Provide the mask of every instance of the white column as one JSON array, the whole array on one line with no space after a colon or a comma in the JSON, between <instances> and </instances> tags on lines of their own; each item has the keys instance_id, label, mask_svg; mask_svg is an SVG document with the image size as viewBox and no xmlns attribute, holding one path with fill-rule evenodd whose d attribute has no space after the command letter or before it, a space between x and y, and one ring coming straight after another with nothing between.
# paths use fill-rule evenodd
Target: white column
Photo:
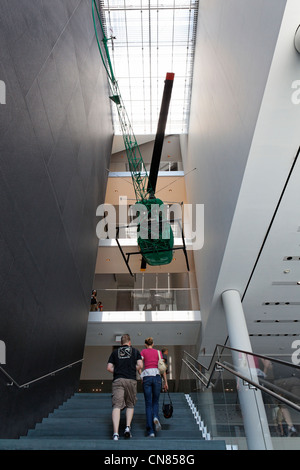
<instances>
[{"instance_id":1,"label":"white column","mask_svg":"<svg viewBox=\"0 0 300 470\"><path fill-rule=\"evenodd\" d=\"M264 405L260 389L251 389L246 385L239 381L238 395L244 422L245 433L249 450L272 450L273 448L270 434ZM229 337L231 347L252 353L252 349L239 292L235 290L228 290L222 293L222 297ZM241 359L241 355L236 352L233 356L234 365L242 374L249 378L249 369L248 364L245 364L246 369L243 374Z\"/></svg>"}]
</instances>

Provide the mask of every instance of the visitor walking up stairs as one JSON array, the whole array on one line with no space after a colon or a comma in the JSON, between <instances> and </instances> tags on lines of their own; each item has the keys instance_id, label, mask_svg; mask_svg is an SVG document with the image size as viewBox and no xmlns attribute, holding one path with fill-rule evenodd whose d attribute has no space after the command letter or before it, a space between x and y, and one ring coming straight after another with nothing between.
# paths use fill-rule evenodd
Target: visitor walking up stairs
<instances>
[{"instance_id":1,"label":"visitor walking up stairs","mask_svg":"<svg viewBox=\"0 0 300 470\"><path fill-rule=\"evenodd\" d=\"M27 436L11 440L0 440L0 449L65 450L154 450L226 450L225 441L204 440L201 433L183 393L171 393L170 395L174 408L173 417L166 419L161 411L163 399L163 393L160 399L160 420L162 429L157 433L155 438L146 437L145 422L146 424L144 397L142 393L138 393L131 431L133 437L129 438L124 437L125 423L125 411L121 412L120 433L120 438L117 442L112 440L111 400L111 393L77 393L47 417L33 429L28 431Z\"/></svg>"}]
</instances>

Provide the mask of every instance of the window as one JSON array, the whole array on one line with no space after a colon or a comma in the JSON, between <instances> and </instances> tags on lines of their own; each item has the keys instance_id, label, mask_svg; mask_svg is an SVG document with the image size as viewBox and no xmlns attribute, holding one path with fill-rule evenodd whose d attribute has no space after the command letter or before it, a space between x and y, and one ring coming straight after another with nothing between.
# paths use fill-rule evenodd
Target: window
<instances>
[{"instance_id":1,"label":"window","mask_svg":"<svg viewBox=\"0 0 300 470\"><path fill-rule=\"evenodd\" d=\"M193 72L194 51L198 10L198 0L165 0L161 3L157 0L100 0L100 5L104 14L106 33L107 37L116 37L108 44L114 71L125 106L134 131L135 135L155 134L157 126L166 73L173 72L175 76L166 130L166 134L179 134L188 132L191 91ZM115 131L116 136L122 134L117 113L116 106L112 105Z\"/></svg>"}]
</instances>

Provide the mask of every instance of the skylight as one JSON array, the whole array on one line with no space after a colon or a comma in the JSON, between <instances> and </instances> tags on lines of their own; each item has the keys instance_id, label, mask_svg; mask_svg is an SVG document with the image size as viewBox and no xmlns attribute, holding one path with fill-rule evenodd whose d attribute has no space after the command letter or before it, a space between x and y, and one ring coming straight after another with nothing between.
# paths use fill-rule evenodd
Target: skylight
<instances>
[{"instance_id":1,"label":"skylight","mask_svg":"<svg viewBox=\"0 0 300 470\"><path fill-rule=\"evenodd\" d=\"M108 43L114 71L124 103L134 131L135 135L155 134L158 120L166 73L171 72L175 73L175 77L166 130L167 134L180 134L188 132L195 40L198 9L198 0L165 0L161 3L153 0L99 0L105 19L106 34L116 38ZM112 106L115 131L115 135L122 135L115 106Z\"/></svg>"}]
</instances>

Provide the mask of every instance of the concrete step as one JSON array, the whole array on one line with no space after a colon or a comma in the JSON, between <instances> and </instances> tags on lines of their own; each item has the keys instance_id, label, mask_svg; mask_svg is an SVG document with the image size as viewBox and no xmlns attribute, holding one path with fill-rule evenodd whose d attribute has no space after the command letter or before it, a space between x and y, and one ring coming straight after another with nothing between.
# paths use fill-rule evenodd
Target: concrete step
<instances>
[{"instance_id":1,"label":"concrete step","mask_svg":"<svg viewBox=\"0 0 300 470\"><path fill-rule=\"evenodd\" d=\"M104 451L112 450L116 452L120 450L151 451L163 450L165 454L167 450L186 450L190 451L195 450L199 451L204 450L226 450L226 446L225 441L208 441L195 439L191 439L184 441L180 439L162 440L157 438L129 439L121 439L118 441L113 441L111 438L107 439L89 439L83 440L74 438L74 439L49 438L47 439L0 439L0 450L106 450Z\"/></svg>"},{"instance_id":2,"label":"concrete step","mask_svg":"<svg viewBox=\"0 0 300 470\"><path fill-rule=\"evenodd\" d=\"M88 394L86 393L82 393L80 394L76 394L73 396L67 401L64 403L79 401L88 401L86 402L95 401L106 401L111 403L111 394L97 393L93 393ZM165 395L165 400L168 400L170 395L172 402L179 403L187 403L187 401L184 394L170 393L169 395L164 393L161 393L160 397L161 401ZM143 393L138 393L137 395L138 401L140 400L144 401L144 397Z\"/></svg>"},{"instance_id":3,"label":"concrete step","mask_svg":"<svg viewBox=\"0 0 300 470\"><path fill-rule=\"evenodd\" d=\"M49 414L48 418L44 418L43 422L47 419L56 419L56 420L64 418L74 418L83 419L87 418L91 419L93 418L99 420L111 420L111 410L107 411L101 410L79 409L75 410L69 409L64 410L58 410L53 413ZM171 419L166 419L164 418L161 410L159 410L159 417L162 422L169 422L170 420L173 422L181 421L184 417L192 422L194 421L193 415L189 418L185 417L186 413L174 411L173 415ZM141 412L135 411L133 421L145 420L146 418L145 409ZM125 417L125 412L122 412L121 420L124 414Z\"/></svg>"},{"instance_id":4,"label":"concrete step","mask_svg":"<svg viewBox=\"0 0 300 470\"><path fill-rule=\"evenodd\" d=\"M27 435L17 440L0 440L0 449L8 448L29 449L33 448L40 449L112 449L127 450L134 449L157 450L204 449L213 447L222 449L226 448L224 441L205 441L193 416L187 402L184 394L172 394L171 398L174 408L174 413L171 419L165 419L161 411L163 396L160 403L160 419L162 427L155 438L146 438L146 420L144 396L139 393L132 424L132 432L133 436L130 440L123 437L123 431L125 427L125 411L121 412L120 431L120 440L116 442L112 441L111 394L77 394L68 400L40 423L36 425L34 429L28 431Z\"/></svg>"},{"instance_id":5,"label":"concrete step","mask_svg":"<svg viewBox=\"0 0 300 470\"><path fill-rule=\"evenodd\" d=\"M102 438L110 438L112 435L112 426L110 422L105 426L101 423L93 423L86 421L80 425L80 427L72 423L63 423L63 426L57 425L57 423L49 423L28 431L26 438L48 438L59 437L63 439L74 438L88 439L95 438L99 439ZM175 428L170 425L169 427L162 427L162 430L157 433L157 437L160 439L187 439L191 438L191 435L200 439L203 437L197 429L192 432L189 426L185 429L179 428ZM135 425L132 426L132 434L138 438L142 438L146 437L146 432L145 423L139 426ZM124 426L120 426L120 435L123 432Z\"/></svg>"},{"instance_id":6,"label":"concrete step","mask_svg":"<svg viewBox=\"0 0 300 470\"><path fill-rule=\"evenodd\" d=\"M70 399L60 406L62 407L66 405L71 403L74 404L87 404L90 406L95 406L102 403L109 404L111 405L112 399L111 401L111 397L102 397L104 398L96 397L82 398L72 397L74 398ZM187 404L187 403L186 399L176 399L171 397L171 400L173 404L183 405L183 406ZM144 403L144 396L140 394L138 394L137 399L137 403ZM160 402L163 402L164 396L162 393L160 396ZM165 395L165 401L169 403L169 398Z\"/></svg>"}]
</instances>

